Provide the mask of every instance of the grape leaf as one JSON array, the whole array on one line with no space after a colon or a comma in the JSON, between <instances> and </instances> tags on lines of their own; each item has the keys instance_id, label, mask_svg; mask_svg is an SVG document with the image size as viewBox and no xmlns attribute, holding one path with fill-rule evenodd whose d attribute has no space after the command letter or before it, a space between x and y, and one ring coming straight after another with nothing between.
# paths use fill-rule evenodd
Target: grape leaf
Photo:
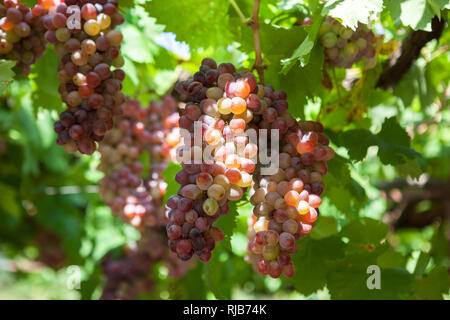
<instances>
[{"instance_id":1,"label":"grape leaf","mask_svg":"<svg viewBox=\"0 0 450 320\"><path fill-rule=\"evenodd\" d=\"M350 158L356 161L360 161L365 157L367 150L370 146L379 146L378 155L382 163L386 165L388 164L397 165L406 163L408 160L415 159L421 156L418 152L410 148L410 138L406 132L398 123L394 116L385 120L379 133L375 135L369 131L364 129L355 129L343 132L338 137L340 144L346 147L349 151Z\"/></svg>"},{"instance_id":2,"label":"grape leaf","mask_svg":"<svg viewBox=\"0 0 450 320\"><path fill-rule=\"evenodd\" d=\"M324 287L326 283L326 279L330 262L336 259L343 257L345 244L337 237L330 237L318 240L314 240L310 238L306 238L298 242L298 253L292 257L295 264L296 271L292 279L292 283L297 290L304 295L308 295Z\"/></svg>"},{"instance_id":3,"label":"grape leaf","mask_svg":"<svg viewBox=\"0 0 450 320\"><path fill-rule=\"evenodd\" d=\"M325 195L332 205L334 205L339 211L348 216L356 216L357 212L364 206L367 201L367 196L363 188L351 177L348 160L337 155L333 159L328 162L328 173L324 178L324 183L328 186Z\"/></svg>"},{"instance_id":4,"label":"grape leaf","mask_svg":"<svg viewBox=\"0 0 450 320\"><path fill-rule=\"evenodd\" d=\"M430 6L427 0L386 0L385 3L386 9L390 12L391 16L394 21L400 19L404 26L409 26L415 30L420 30L431 31L431 20L435 14L438 5L442 10L446 4L442 1L439 2L435 1L433 2L433 6Z\"/></svg>"},{"instance_id":5,"label":"grape leaf","mask_svg":"<svg viewBox=\"0 0 450 320\"><path fill-rule=\"evenodd\" d=\"M220 46L224 44L231 43L233 37L227 26L229 22L228 11L229 1L212 1L208 0L186 1L177 1L153 0L144 4L145 9L151 16L156 18L158 23L166 26L166 31L173 32L176 34L179 41L184 41L192 47L197 48L207 48L210 46Z\"/></svg>"},{"instance_id":6,"label":"grape leaf","mask_svg":"<svg viewBox=\"0 0 450 320\"><path fill-rule=\"evenodd\" d=\"M411 294L413 289L414 281L413 275L409 273L404 269L390 268L382 268L377 265L378 258L391 248L389 244L385 243L376 247L372 251L358 245L347 245L345 257L337 261L332 267L327 277L327 285L332 299L403 299L408 298ZM380 267L380 289L369 289L367 285L368 279L373 273L368 272L368 267L374 265Z\"/></svg>"},{"instance_id":7,"label":"grape leaf","mask_svg":"<svg viewBox=\"0 0 450 320\"><path fill-rule=\"evenodd\" d=\"M338 223L336 219L332 217L324 216L320 216L314 226L310 234L311 238L316 240L325 238L335 234L338 232Z\"/></svg>"},{"instance_id":8,"label":"grape leaf","mask_svg":"<svg viewBox=\"0 0 450 320\"><path fill-rule=\"evenodd\" d=\"M231 201L227 204L229 204L229 211L227 215L225 216L220 217L214 225L220 229L224 234L223 246L229 250L231 250L231 237L234 233L235 229L237 225L236 219L238 215L238 210L235 201Z\"/></svg>"},{"instance_id":9,"label":"grape leaf","mask_svg":"<svg viewBox=\"0 0 450 320\"><path fill-rule=\"evenodd\" d=\"M16 63L12 61L0 59L0 93L2 93L10 82L13 81L15 74L12 70Z\"/></svg>"},{"instance_id":10,"label":"grape leaf","mask_svg":"<svg viewBox=\"0 0 450 320\"><path fill-rule=\"evenodd\" d=\"M306 28L308 33L306 37L296 49L290 58L282 60L282 66L283 64L282 73L286 75L298 60L302 68L307 65L309 61L311 52L315 44L322 22L324 18L321 14L322 6L313 2L314 5L312 17L313 23L312 27Z\"/></svg>"},{"instance_id":11,"label":"grape leaf","mask_svg":"<svg viewBox=\"0 0 450 320\"><path fill-rule=\"evenodd\" d=\"M153 63L154 59L152 54L159 48L151 41L149 41L143 33L141 33L139 29L132 25L127 25L121 29L124 36L124 40L121 48L127 57L137 62L142 63Z\"/></svg>"},{"instance_id":12,"label":"grape leaf","mask_svg":"<svg viewBox=\"0 0 450 320\"><path fill-rule=\"evenodd\" d=\"M450 285L450 278L446 267L440 266L442 267L437 267L430 271L428 275L416 280L415 285L415 295L417 299L438 300L443 300L442 294L448 292Z\"/></svg>"},{"instance_id":13,"label":"grape leaf","mask_svg":"<svg viewBox=\"0 0 450 320\"><path fill-rule=\"evenodd\" d=\"M222 245L219 243L216 247L212 254L211 260L205 264L205 281L208 288L213 292L217 299L229 299L231 294L231 281L225 281L223 280L231 276L232 268L227 268L227 261L222 261L225 259L221 259L221 255L227 256L228 254L222 249Z\"/></svg>"},{"instance_id":14,"label":"grape leaf","mask_svg":"<svg viewBox=\"0 0 450 320\"><path fill-rule=\"evenodd\" d=\"M20 2L24 5L30 8L32 8L39 2L36 0L21 0Z\"/></svg>"},{"instance_id":15,"label":"grape leaf","mask_svg":"<svg viewBox=\"0 0 450 320\"><path fill-rule=\"evenodd\" d=\"M323 9L322 15L330 15L336 18L341 19L343 25L355 30L359 22L367 24L371 14L376 14L381 12L383 8L383 0L332 0L328 1Z\"/></svg>"},{"instance_id":16,"label":"grape leaf","mask_svg":"<svg viewBox=\"0 0 450 320\"><path fill-rule=\"evenodd\" d=\"M34 111L36 114L37 108L41 107L46 109L53 110L62 111L62 101L58 91L59 83L57 73L58 58L54 50L48 48L44 54L33 67L32 71L33 73L33 80L35 89L32 94Z\"/></svg>"},{"instance_id":17,"label":"grape leaf","mask_svg":"<svg viewBox=\"0 0 450 320\"><path fill-rule=\"evenodd\" d=\"M352 242L360 244L368 244L377 245L380 241L386 237L388 230L388 226L382 222L369 218L363 218L358 220L354 220L348 224L344 226L340 233L341 236L346 237Z\"/></svg>"},{"instance_id":18,"label":"grape leaf","mask_svg":"<svg viewBox=\"0 0 450 320\"><path fill-rule=\"evenodd\" d=\"M367 284L367 279L371 276L366 272L369 263L362 265L352 266L353 260L347 259L348 267L338 270L330 272L327 285L332 299L356 299L360 300L385 299L404 299L410 296L413 286L413 277L404 269L386 268L381 269L381 289L368 289Z\"/></svg>"},{"instance_id":19,"label":"grape leaf","mask_svg":"<svg viewBox=\"0 0 450 320\"><path fill-rule=\"evenodd\" d=\"M129 8L134 6L134 0L118 0L118 3L120 7L124 7Z\"/></svg>"},{"instance_id":20,"label":"grape leaf","mask_svg":"<svg viewBox=\"0 0 450 320\"><path fill-rule=\"evenodd\" d=\"M181 165L178 164L174 162L169 162L166 169L163 171L162 175L164 179L164 180L167 184L166 192L164 196L164 203L166 203L168 198L173 195L176 195L180 186L175 180L175 177L178 172L181 171Z\"/></svg>"}]
</instances>

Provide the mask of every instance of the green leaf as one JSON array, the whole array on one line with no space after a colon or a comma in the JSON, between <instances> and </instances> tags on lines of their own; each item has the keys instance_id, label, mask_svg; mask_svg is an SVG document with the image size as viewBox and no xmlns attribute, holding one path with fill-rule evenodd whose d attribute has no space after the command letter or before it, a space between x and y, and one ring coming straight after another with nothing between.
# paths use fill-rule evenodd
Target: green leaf
<instances>
[{"instance_id":1,"label":"green leaf","mask_svg":"<svg viewBox=\"0 0 450 320\"><path fill-rule=\"evenodd\" d=\"M39 2L36 0L21 0L21 3L26 6L30 8L32 8Z\"/></svg>"},{"instance_id":2,"label":"green leaf","mask_svg":"<svg viewBox=\"0 0 450 320\"><path fill-rule=\"evenodd\" d=\"M154 59L153 54L159 49L152 41L148 41L146 37L139 29L132 25L129 24L124 27L121 30L124 36L124 40L121 49L125 54L129 58L137 62L142 63L153 63Z\"/></svg>"},{"instance_id":3,"label":"green leaf","mask_svg":"<svg viewBox=\"0 0 450 320\"><path fill-rule=\"evenodd\" d=\"M378 256L376 264L381 268L404 268L406 263L406 257L402 255L402 254L391 249L390 249Z\"/></svg>"},{"instance_id":4,"label":"green leaf","mask_svg":"<svg viewBox=\"0 0 450 320\"><path fill-rule=\"evenodd\" d=\"M18 196L15 189L8 185L0 182L0 212L11 217L17 222L21 217L21 209Z\"/></svg>"},{"instance_id":5,"label":"green leaf","mask_svg":"<svg viewBox=\"0 0 450 320\"><path fill-rule=\"evenodd\" d=\"M238 215L238 209L235 201L231 201L228 203L229 207L229 211L227 215L220 217L214 225L220 229L224 234L223 246L229 250L231 250L231 236L233 235L236 228L237 224L236 220Z\"/></svg>"},{"instance_id":6,"label":"green leaf","mask_svg":"<svg viewBox=\"0 0 450 320\"><path fill-rule=\"evenodd\" d=\"M377 135L373 135L370 131L363 129L356 129L343 132L339 135L339 142L348 149L350 157L354 160L359 161L363 160L370 146L379 146L378 155L382 163L386 165L389 164L396 165L403 164L410 160L420 157L420 154L410 148L410 138L406 132L398 123L394 116L385 120L380 131Z\"/></svg>"},{"instance_id":7,"label":"green leaf","mask_svg":"<svg viewBox=\"0 0 450 320\"><path fill-rule=\"evenodd\" d=\"M325 238L335 234L338 232L338 223L336 219L332 217L324 216L320 216L314 226L310 234L311 238L316 240Z\"/></svg>"},{"instance_id":8,"label":"green leaf","mask_svg":"<svg viewBox=\"0 0 450 320\"><path fill-rule=\"evenodd\" d=\"M359 220L355 220L344 226L340 234L341 236L349 238L350 241L359 244L369 244L376 245L380 243L380 241L386 237L388 230L388 226L382 222L369 218L363 218Z\"/></svg>"},{"instance_id":9,"label":"green leaf","mask_svg":"<svg viewBox=\"0 0 450 320\"><path fill-rule=\"evenodd\" d=\"M311 52L315 44L322 22L324 18L321 14L322 6L320 5L316 5L313 11L312 19L313 23L312 27L307 28L307 36L299 46L295 50L291 57L282 61L283 66L282 71L283 74L287 74L289 71L295 64L298 60L300 62L300 66L302 67L306 66L309 62Z\"/></svg>"},{"instance_id":10,"label":"green leaf","mask_svg":"<svg viewBox=\"0 0 450 320\"><path fill-rule=\"evenodd\" d=\"M328 174L324 177L324 181L327 186L327 189L325 195L332 205L334 205L339 211L348 216L357 216L358 211L367 203L367 196L364 189L352 178L349 168L349 162L348 160L337 155L327 163L328 167Z\"/></svg>"},{"instance_id":11,"label":"green leaf","mask_svg":"<svg viewBox=\"0 0 450 320\"><path fill-rule=\"evenodd\" d=\"M383 8L383 0L332 0L327 2L322 13L324 15L330 15L333 17L341 19L343 25L355 30L359 22L367 24L370 16L381 12Z\"/></svg>"},{"instance_id":12,"label":"green leaf","mask_svg":"<svg viewBox=\"0 0 450 320\"><path fill-rule=\"evenodd\" d=\"M186 0L177 1L153 0L144 4L145 9L151 16L156 18L158 23L166 26L166 31L176 33L178 41L184 41L192 47L197 48L207 48L210 46L219 46L231 43L233 37L228 27L229 19L228 11L229 5L229 1L221 1L199 0L194 1Z\"/></svg>"},{"instance_id":13,"label":"green leaf","mask_svg":"<svg viewBox=\"0 0 450 320\"><path fill-rule=\"evenodd\" d=\"M134 0L118 0L118 3L120 7L124 7L129 8L134 6Z\"/></svg>"},{"instance_id":14,"label":"green leaf","mask_svg":"<svg viewBox=\"0 0 450 320\"><path fill-rule=\"evenodd\" d=\"M15 74L12 70L16 63L13 61L0 59L0 93L1 95L11 81L13 81Z\"/></svg>"},{"instance_id":15,"label":"green leaf","mask_svg":"<svg viewBox=\"0 0 450 320\"><path fill-rule=\"evenodd\" d=\"M231 276L234 268L229 266L230 260L226 258L228 258L229 254L223 250L221 244L218 244L212 254L211 260L205 264L205 281L208 288L213 292L217 299L229 299L231 294L231 285L230 281L223 281L227 278Z\"/></svg>"},{"instance_id":16,"label":"green leaf","mask_svg":"<svg viewBox=\"0 0 450 320\"><path fill-rule=\"evenodd\" d=\"M367 273L367 268L371 263L356 266L352 265L352 260L348 258L348 268L345 268L331 272L328 278L328 287L332 299L339 299L337 300L348 299L368 300L377 299L405 299L410 296L413 286L413 276L403 269L397 269L391 268L381 269L381 289L368 289L367 284L367 280L371 275Z\"/></svg>"},{"instance_id":17,"label":"green leaf","mask_svg":"<svg viewBox=\"0 0 450 320\"><path fill-rule=\"evenodd\" d=\"M404 26L409 26L415 30L420 30L431 31L431 20L439 6L443 9L446 3L439 3L434 0L431 7L427 0L385 0L385 5L387 10L390 11L392 19L394 20L400 19Z\"/></svg>"},{"instance_id":18,"label":"green leaf","mask_svg":"<svg viewBox=\"0 0 450 320\"><path fill-rule=\"evenodd\" d=\"M442 293L448 293L450 286L450 278L446 267L436 267L426 276L415 281L415 295L417 299L426 300L443 300Z\"/></svg>"},{"instance_id":19,"label":"green leaf","mask_svg":"<svg viewBox=\"0 0 450 320\"><path fill-rule=\"evenodd\" d=\"M58 64L58 57L52 49L48 48L44 54L33 67L33 81L35 89L32 94L34 111L36 114L36 108L40 107L51 110L62 111L62 102L61 97L58 91L59 83L56 68Z\"/></svg>"},{"instance_id":20,"label":"green leaf","mask_svg":"<svg viewBox=\"0 0 450 320\"><path fill-rule=\"evenodd\" d=\"M181 171L181 165L178 164L174 162L169 162L169 163L166 168L162 174L163 177L165 182L167 183L167 187L166 192L164 196L164 203L166 203L168 198L173 195L177 195L180 185L175 181L175 177L178 172Z\"/></svg>"},{"instance_id":21,"label":"green leaf","mask_svg":"<svg viewBox=\"0 0 450 320\"><path fill-rule=\"evenodd\" d=\"M336 259L343 257L344 253L344 243L337 237L330 237L318 240L313 240L309 238L304 238L298 242L298 253L292 257L295 264L296 271L294 276L292 279L292 283L297 290L304 295L308 295L324 287L326 283L326 279L330 262Z\"/></svg>"}]
</instances>

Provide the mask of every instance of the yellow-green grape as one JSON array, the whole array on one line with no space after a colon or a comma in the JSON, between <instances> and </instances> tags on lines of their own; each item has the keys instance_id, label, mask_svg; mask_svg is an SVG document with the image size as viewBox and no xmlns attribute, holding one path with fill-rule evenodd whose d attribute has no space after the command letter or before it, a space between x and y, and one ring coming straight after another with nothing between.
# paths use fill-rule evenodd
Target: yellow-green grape
<instances>
[{"instance_id":1,"label":"yellow-green grape","mask_svg":"<svg viewBox=\"0 0 450 320\"><path fill-rule=\"evenodd\" d=\"M100 32L100 26L98 22L96 20L92 19L90 20L88 20L84 25L84 30L87 34L91 36L95 36L99 34Z\"/></svg>"},{"instance_id":2,"label":"yellow-green grape","mask_svg":"<svg viewBox=\"0 0 450 320\"><path fill-rule=\"evenodd\" d=\"M103 30L107 29L110 26L111 22L111 17L103 13L102 13L97 16L97 21L102 31Z\"/></svg>"}]
</instances>

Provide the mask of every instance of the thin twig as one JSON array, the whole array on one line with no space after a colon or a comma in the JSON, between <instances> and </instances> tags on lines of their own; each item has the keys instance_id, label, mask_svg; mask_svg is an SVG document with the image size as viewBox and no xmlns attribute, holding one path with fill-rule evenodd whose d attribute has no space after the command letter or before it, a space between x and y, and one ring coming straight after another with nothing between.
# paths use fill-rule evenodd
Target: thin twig
<instances>
[{"instance_id":1,"label":"thin twig","mask_svg":"<svg viewBox=\"0 0 450 320\"><path fill-rule=\"evenodd\" d=\"M260 82L264 85L264 66L262 56L260 35L259 24L259 16L260 0L254 0L254 4L251 17L248 20L244 15L237 4L234 0L229 0L230 4L231 4L244 24L250 26L252 29L254 41L255 55L255 61L251 69L252 71L257 70L259 77Z\"/></svg>"},{"instance_id":2,"label":"thin twig","mask_svg":"<svg viewBox=\"0 0 450 320\"><path fill-rule=\"evenodd\" d=\"M243 14L241 10L235 1L236 0L229 0L230 4L232 5L239 17L243 24L248 24L248 18L246 18L244 14Z\"/></svg>"},{"instance_id":3,"label":"thin twig","mask_svg":"<svg viewBox=\"0 0 450 320\"><path fill-rule=\"evenodd\" d=\"M262 56L261 45L260 35L259 22L259 16L260 0L254 0L254 5L251 18L250 24L252 29L254 41L255 55L255 62L251 70L257 70L261 83L264 84L264 68Z\"/></svg>"},{"instance_id":4,"label":"thin twig","mask_svg":"<svg viewBox=\"0 0 450 320\"><path fill-rule=\"evenodd\" d=\"M340 101L341 98L341 94L339 85L337 79L335 68L332 68L333 78L337 91L338 97Z\"/></svg>"}]
</instances>

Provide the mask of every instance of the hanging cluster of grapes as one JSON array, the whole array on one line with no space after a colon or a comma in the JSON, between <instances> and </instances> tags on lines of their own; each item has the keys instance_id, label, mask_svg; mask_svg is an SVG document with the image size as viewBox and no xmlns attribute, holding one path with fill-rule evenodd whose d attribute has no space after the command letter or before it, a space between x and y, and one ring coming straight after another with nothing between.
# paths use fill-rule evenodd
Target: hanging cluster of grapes
<instances>
[{"instance_id":1,"label":"hanging cluster of grapes","mask_svg":"<svg viewBox=\"0 0 450 320\"><path fill-rule=\"evenodd\" d=\"M42 23L42 17L46 14L46 10L40 5L36 5L32 10L16 0L0 0L0 58L16 61L16 67L21 70L22 74L26 76L31 72L31 65L35 63L43 54L45 50L46 44L44 37L45 30Z\"/></svg>"},{"instance_id":2,"label":"hanging cluster of grapes","mask_svg":"<svg viewBox=\"0 0 450 320\"><path fill-rule=\"evenodd\" d=\"M325 48L325 61L332 67L345 68L349 68L355 63L359 61L363 58L366 58L366 67L373 67L374 62L376 62L376 39L372 31L366 25L359 23L356 31L343 26L340 22L328 16L325 19L321 26L319 33L320 39L322 44Z\"/></svg>"},{"instance_id":3,"label":"hanging cluster of grapes","mask_svg":"<svg viewBox=\"0 0 450 320\"><path fill-rule=\"evenodd\" d=\"M294 265L289 255L297 253L297 245L296 241L311 231L313 225L319 214L318 208L322 201L320 197L325 188L322 178L327 172L326 162L334 156L334 151L328 146L329 142L321 124L316 122L301 121L288 129L281 139L278 170L274 175L258 176L255 180L255 184L251 191L251 203L255 206L252 215L249 219L249 230L247 235L249 240L247 260L253 263L256 270L265 275L277 278L282 274L288 277L292 277L294 273Z\"/></svg>"},{"instance_id":4,"label":"hanging cluster of grapes","mask_svg":"<svg viewBox=\"0 0 450 320\"><path fill-rule=\"evenodd\" d=\"M177 195L172 196L167 203L170 222L167 226L170 248L183 260L189 260L194 254L203 262L209 261L216 242L223 240L222 230L212 226L219 216L228 214L228 201L240 200L248 187L252 185L252 174L256 166L257 145L251 142L245 133L248 124L252 121L254 112L259 108L260 100L256 79L252 73L248 72L237 73L235 67L229 62L218 66L214 60L207 58L202 61L200 69L192 78L178 83L176 89L187 102L184 108L180 110L180 127L190 133L184 137L184 145L178 149L177 156L183 168L176 176L176 180L181 186Z\"/></svg>"},{"instance_id":5,"label":"hanging cluster of grapes","mask_svg":"<svg viewBox=\"0 0 450 320\"><path fill-rule=\"evenodd\" d=\"M106 132L113 127L113 116L121 113L121 106L124 101L124 96L121 92L122 84L125 74L120 68L113 71L111 67L119 68L123 66L123 59L120 54L120 47L123 37L122 32L113 29L124 22L123 16L118 12L118 5L116 0L66 0L50 10L43 19L43 23L46 29L45 40L54 45L55 52L60 56L60 62L58 67L59 91L68 108L60 114L60 120L56 122L54 128L58 136L57 143L64 146L66 151L72 153L78 151L84 154L92 154L96 149L96 143L102 140ZM72 6L78 6L80 10L80 21L77 21L77 16Z\"/></svg>"},{"instance_id":6,"label":"hanging cluster of grapes","mask_svg":"<svg viewBox=\"0 0 450 320\"><path fill-rule=\"evenodd\" d=\"M168 277L182 277L192 267L192 263L181 261L167 248L167 236L164 227L148 227L143 231L141 240L134 246L126 245L123 249L122 256L118 259L114 259L109 255L103 260L102 265L103 271L107 279L101 298L102 300L125 299L130 300L135 299L142 294L151 292L154 285L154 280L149 275L153 266L161 261L168 270Z\"/></svg>"},{"instance_id":7,"label":"hanging cluster of grapes","mask_svg":"<svg viewBox=\"0 0 450 320\"><path fill-rule=\"evenodd\" d=\"M165 225L166 221L163 197L167 186L161 174L166 167L169 160L175 158L175 148L181 140L178 130L178 121L179 117L175 100L170 97L164 97L160 103L152 101L147 108L141 107L139 101L127 99L123 106L124 115L116 119L117 126L107 133L104 140L100 143L99 150L101 157L101 162L98 169L105 173L105 177L99 182L99 193L106 204L111 208L113 212L119 214L124 220L137 227L146 226ZM139 158L146 150L150 156L150 168L148 168L147 179L142 178L145 167Z\"/></svg>"}]
</instances>

